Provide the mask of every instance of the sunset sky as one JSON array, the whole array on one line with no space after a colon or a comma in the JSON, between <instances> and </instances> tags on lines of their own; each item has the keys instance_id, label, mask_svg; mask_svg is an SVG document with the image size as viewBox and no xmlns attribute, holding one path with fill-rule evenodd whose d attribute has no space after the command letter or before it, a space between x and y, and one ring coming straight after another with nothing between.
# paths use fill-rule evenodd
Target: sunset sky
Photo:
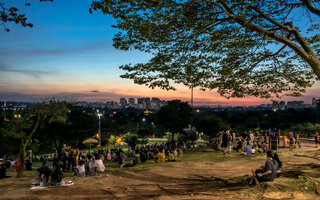
<instances>
[{"instance_id":1,"label":"sunset sky","mask_svg":"<svg viewBox=\"0 0 320 200\"><path fill-rule=\"evenodd\" d=\"M34 28L26 28L13 24L5 25L12 30L8 33L0 26L0 101L35 101L46 96L57 96L76 97L80 100L93 101L103 101L118 100L122 97L156 97L167 100L174 99L180 99L187 102L190 98L190 89L178 85L178 91L165 91L158 89L153 90L143 86L133 84L132 80L121 79L119 75L125 73L117 68L123 64L143 62L147 61L151 56L135 51L119 51L112 47L112 37L118 31L110 26L115 23L112 17L96 12L90 15L88 10L92 1L88 0L56 0L52 3L46 2L41 3L37 0L30 0L31 7L24 7L25 1L21 0L7 1L7 6L13 3L28 17L28 21L34 24ZM196 89L194 96L196 105L256 105L264 103L270 103L270 99L263 99L250 97L229 99L220 96L214 91L207 91L203 92ZM311 103L311 97L320 97L320 84L316 83L312 88L308 89L304 98L285 98L281 100L303 100L307 103Z\"/></svg>"}]
</instances>

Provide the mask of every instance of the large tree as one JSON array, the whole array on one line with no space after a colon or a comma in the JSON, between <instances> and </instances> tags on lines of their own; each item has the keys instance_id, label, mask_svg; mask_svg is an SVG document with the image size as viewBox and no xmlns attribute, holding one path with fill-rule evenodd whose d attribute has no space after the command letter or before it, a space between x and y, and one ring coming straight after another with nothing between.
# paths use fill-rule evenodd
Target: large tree
<instances>
[{"instance_id":1,"label":"large tree","mask_svg":"<svg viewBox=\"0 0 320 200\"><path fill-rule=\"evenodd\" d=\"M298 96L305 92L305 88L310 87L316 79L320 79L320 65L319 54L320 36L319 31L320 3L316 0L95 0L92 5L92 9L101 11L106 14L112 15L116 20L115 27L121 30L113 39L115 48L123 50L133 49L153 54L152 58L147 63L129 64L119 67L127 72L120 77L133 79L135 83L147 85L152 88L157 87L164 89L175 89L170 80L176 83L181 83L190 87L198 86L203 89L218 89L219 94L229 97L242 97L246 95L253 95L267 98L273 96L285 95Z\"/></svg>"},{"instance_id":2,"label":"large tree","mask_svg":"<svg viewBox=\"0 0 320 200\"><path fill-rule=\"evenodd\" d=\"M157 114L160 122L165 128L166 130L171 132L173 136L171 137L174 138L174 133L183 133L183 128L187 128L191 121L193 115L192 113L192 109L188 103L186 102L182 102L179 100L175 100L171 101L168 101L168 105L161 107Z\"/></svg>"}]
</instances>

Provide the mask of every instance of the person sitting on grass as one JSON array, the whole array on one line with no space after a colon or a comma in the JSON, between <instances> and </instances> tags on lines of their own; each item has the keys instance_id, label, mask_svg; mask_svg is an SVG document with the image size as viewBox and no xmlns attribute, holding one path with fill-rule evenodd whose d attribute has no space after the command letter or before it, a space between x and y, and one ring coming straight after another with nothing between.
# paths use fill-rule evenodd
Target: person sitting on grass
<instances>
[{"instance_id":1,"label":"person sitting on grass","mask_svg":"<svg viewBox=\"0 0 320 200\"><path fill-rule=\"evenodd\" d=\"M93 155L88 154L90 155L87 155L87 159L85 165L85 171L86 175L90 175L89 176L94 173L94 169L93 165L94 167L94 162L92 156Z\"/></svg>"},{"instance_id":2,"label":"person sitting on grass","mask_svg":"<svg viewBox=\"0 0 320 200\"><path fill-rule=\"evenodd\" d=\"M251 145L247 144L246 147L245 151L240 153L243 155L249 155L253 153L252 150L252 149Z\"/></svg>"},{"instance_id":3,"label":"person sitting on grass","mask_svg":"<svg viewBox=\"0 0 320 200\"><path fill-rule=\"evenodd\" d=\"M277 177L279 177L281 175L282 171L282 162L281 162L277 153L274 153L273 160L277 162L278 166L277 167Z\"/></svg>"},{"instance_id":4,"label":"person sitting on grass","mask_svg":"<svg viewBox=\"0 0 320 200\"><path fill-rule=\"evenodd\" d=\"M133 159L128 163L123 164L123 167L134 167L137 163L136 164L136 159Z\"/></svg>"},{"instance_id":5,"label":"person sitting on grass","mask_svg":"<svg viewBox=\"0 0 320 200\"><path fill-rule=\"evenodd\" d=\"M37 168L36 173L38 177L39 179L40 177L40 187L46 187L48 185L50 177L51 177L52 170L47 166L46 165L47 162L45 161L44 160L42 165L38 170Z\"/></svg>"},{"instance_id":6,"label":"person sitting on grass","mask_svg":"<svg viewBox=\"0 0 320 200\"><path fill-rule=\"evenodd\" d=\"M147 156L145 150L142 150L140 153L140 159L142 163L146 162L147 158Z\"/></svg>"},{"instance_id":7,"label":"person sitting on grass","mask_svg":"<svg viewBox=\"0 0 320 200\"><path fill-rule=\"evenodd\" d=\"M58 158L54 158L53 163L53 165L51 177L51 181L53 185L57 185L64 184L64 177L61 163Z\"/></svg>"},{"instance_id":8,"label":"person sitting on grass","mask_svg":"<svg viewBox=\"0 0 320 200\"><path fill-rule=\"evenodd\" d=\"M233 149L235 151L240 152L238 151L242 149L242 141L240 139L236 139L236 144Z\"/></svg>"},{"instance_id":9,"label":"person sitting on grass","mask_svg":"<svg viewBox=\"0 0 320 200\"><path fill-rule=\"evenodd\" d=\"M80 160L78 165L74 168L74 175L78 177L84 177L86 176L86 172L85 167L83 160Z\"/></svg>"},{"instance_id":10,"label":"person sitting on grass","mask_svg":"<svg viewBox=\"0 0 320 200\"><path fill-rule=\"evenodd\" d=\"M163 149L162 151L158 153L156 157L158 159L156 161L157 163L161 163L165 162L165 154Z\"/></svg>"},{"instance_id":11,"label":"person sitting on grass","mask_svg":"<svg viewBox=\"0 0 320 200\"><path fill-rule=\"evenodd\" d=\"M277 176L277 173L278 165L277 161L273 160L274 154L275 153L271 150L267 151L267 159L265 165L266 166L261 167L261 168L254 171L253 169L252 171L252 175L251 179L248 180L248 184L253 185L255 185L261 182L273 181Z\"/></svg>"},{"instance_id":12,"label":"person sitting on grass","mask_svg":"<svg viewBox=\"0 0 320 200\"><path fill-rule=\"evenodd\" d=\"M98 155L96 161L95 159L94 168L96 173L100 173L105 171L105 166L103 162L100 158L100 155Z\"/></svg>"},{"instance_id":13,"label":"person sitting on grass","mask_svg":"<svg viewBox=\"0 0 320 200\"><path fill-rule=\"evenodd\" d=\"M169 162L176 161L175 158L174 153L173 155L173 150L169 150L168 155L169 158L168 159Z\"/></svg>"}]
</instances>

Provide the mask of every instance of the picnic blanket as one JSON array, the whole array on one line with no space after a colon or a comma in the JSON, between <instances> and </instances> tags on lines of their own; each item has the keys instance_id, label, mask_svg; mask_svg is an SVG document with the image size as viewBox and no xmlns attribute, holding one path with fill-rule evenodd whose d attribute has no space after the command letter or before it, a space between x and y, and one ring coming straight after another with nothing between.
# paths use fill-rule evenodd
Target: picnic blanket
<instances>
[{"instance_id":1,"label":"picnic blanket","mask_svg":"<svg viewBox=\"0 0 320 200\"><path fill-rule=\"evenodd\" d=\"M44 187L39 185L41 184L38 182L34 182L31 184L31 188L29 188L33 190L38 189L45 189L53 187L65 187L74 185L75 184L71 181L67 181L66 183L57 185L51 185Z\"/></svg>"}]
</instances>

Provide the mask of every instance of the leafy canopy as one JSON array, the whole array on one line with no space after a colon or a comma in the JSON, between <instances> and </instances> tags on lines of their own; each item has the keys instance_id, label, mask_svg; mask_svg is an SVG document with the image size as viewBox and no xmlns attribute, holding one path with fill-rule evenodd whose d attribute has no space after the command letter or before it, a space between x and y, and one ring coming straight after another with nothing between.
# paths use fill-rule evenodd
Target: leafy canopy
<instances>
[{"instance_id":1,"label":"leafy canopy","mask_svg":"<svg viewBox=\"0 0 320 200\"><path fill-rule=\"evenodd\" d=\"M8 7L7 6L3 0L0 0L0 25L1 25L4 27L5 31L9 32L10 30L11 29L7 28L6 23L10 22L14 22L16 24L20 24L24 27L33 27L33 24L27 21L27 17L23 13L19 13L19 10L16 6ZM29 6L32 4L25 0L25 6ZM47 1L53 2L52 1L54 0L40 0L40 2Z\"/></svg>"},{"instance_id":2,"label":"leafy canopy","mask_svg":"<svg viewBox=\"0 0 320 200\"><path fill-rule=\"evenodd\" d=\"M120 77L124 78L133 79L136 84L146 85L152 88L158 87L169 90L175 89L172 83L184 84L189 87L199 87L203 89L216 89L222 95L228 97L242 97L246 95L260 96L266 98L285 95L298 96L305 92L305 88L312 86L314 79L320 77L319 47L320 43L319 27L320 3L314 0L177 0L97 0L92 3L91 9L100 10L105 14L111 14L116 20L114 27L120 29L119 33L114 36L113 43L114 47L121 50L127 50L134 49L154 55L147 63L127 64L119 67L127 72Z\"/></svg>"},{"instance_id":3,"label":"leafy canopy","mask_svg":"<svg viewBox=\"0 0 320 200\"><path fill-rule=\"evenodd\" d=\"M173 134L178 133L183 133L183 129L189 126L187 125L190 124L192 116L193 116L192 112L192 108L190 106L187 102L182 102L179 100L171 100L173 101L168 101L168 105L161 107L161 108L157 114L160 122L164 126L166 130L171 131Z\"/></svg>"}]
</instances>

